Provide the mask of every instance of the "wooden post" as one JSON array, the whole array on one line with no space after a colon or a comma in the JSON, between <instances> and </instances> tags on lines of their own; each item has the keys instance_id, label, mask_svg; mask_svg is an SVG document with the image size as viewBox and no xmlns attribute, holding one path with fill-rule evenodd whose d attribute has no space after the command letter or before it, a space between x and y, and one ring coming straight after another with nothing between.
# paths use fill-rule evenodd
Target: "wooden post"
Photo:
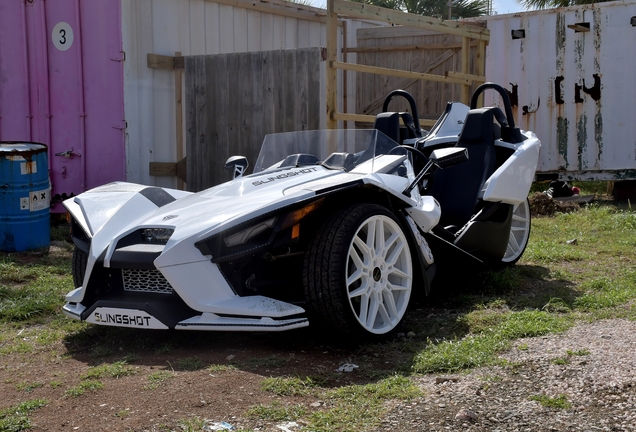
<instances>
[{"instance_id":1,"label":"wooden post","mask_svg":"<svg viewBox=\"0 0 636 432\"><path fill-rule=\"evenodd\" d=\"M461 74L469 74L470 45L470 37L462 37L461 60ZM465 104L469 104L469 96L470 86L467 84L463 84L461 88L461 102Z\"/></svg>"},{"instance_id":2,"label":"wooden post","mask_svg":"<svg viewBox=\"0 0 636 432\"><path fill-rule=\"evenodd\" d=\"M183 81L183 69L175 69L175 107L176 129L176 158L177 162L181 161L184 157L183 144L183 91L182 87ZM180 190L184 190L184 182L181 178L177 178L177 188ZM175 52L175 58L182 57L181 52Z\"/></svg>"},{"instance_id":3,"label":"wooden post","mask_svg":"<svg viewBox=\"0 0 636 432\"><path fill-rule=\"evenodd\" d=\"M347 107L347 96L348 90L347 75L347 71L343 69L342 74L342 84L343 104L343 108L342 112L346 114L348 112ZM347 21L343 21L342 26L342 62L347 62ZM349 122L345 122L344 129L347 129L348 123Z\"/></svg>"},{"instance_id":4,"label":"wooden post","mask_svg":"<svg viewBox=\"0 0 636 432\"><path fill-rule=\"evenodd\" d=\"M477 66L476 74L481 76L485 76L486 47L486 41L482 40L478 41L477 54L477 63L476 68ZM483 93L479 96L478 105L483 107L484 103L484 97Z\"/></svg>"},{"instance_id":5,"label":"wooden post","mask_svg":"<svg viewBox=\"0 0 636 432\"><path fill-rule=\"evenodd\" d=\"M327 48L326 89L327 95L326 99L327 119L327 129L337 129L337 121L334 117L337 110L337 71L334 67L334 63L337 59L337 27L338 20L337 15L334 11L334 0L327 0L327 7L326 42Z\"/></svg>"}]
</instances>

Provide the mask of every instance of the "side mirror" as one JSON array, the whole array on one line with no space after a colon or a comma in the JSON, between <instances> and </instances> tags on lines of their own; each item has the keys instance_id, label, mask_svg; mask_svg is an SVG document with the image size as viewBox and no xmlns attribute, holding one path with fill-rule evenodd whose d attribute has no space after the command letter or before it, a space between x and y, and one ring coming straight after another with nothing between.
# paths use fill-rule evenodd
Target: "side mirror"
<instances>
[{"instance_id":1,"label":"side mirror","mask_svg":"<svg viewBox=\"0 0 636 432\"><path fill-rule=\"evenodd\" d=\"M458 147L452 147L450 148L445 148L434 150L429 157L433 164L442 169L465 161L469 159L468 152L466 148Z\"/></svg>"},{"instance_id":2,"label":"side mirror","mask_svg":"<svg viewBox=\"0 0 636 432\"><path fill-rule=\"evenodd\" d=\"M232 156L227 160L225 164L225 168L233 172L233 179L237 178L242 177L245 171L249 165L247 158L243 156Z\"/></svg>"}]
</instances>

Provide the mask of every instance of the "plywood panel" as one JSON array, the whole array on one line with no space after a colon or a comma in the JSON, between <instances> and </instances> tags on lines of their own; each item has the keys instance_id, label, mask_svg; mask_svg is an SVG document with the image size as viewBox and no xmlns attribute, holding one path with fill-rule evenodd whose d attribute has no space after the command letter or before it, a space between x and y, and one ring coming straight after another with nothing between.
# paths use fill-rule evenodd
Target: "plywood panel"
<instances>
[{"instance_id":1,"label":"plywood panel","mask_svg":"<svg viewBox=\"0 0 636 432\"><path fill-rule=\"evenodd\" d=\"M223 169L223 164L230 155L246 155L251 164L255 163L264 136L269 133L320 128L320 96L316 90L322 87L321 78L324 74L325 63L321 60L320 48L308 48L299 50L282 50L262 52L222 54L209 56L193 56L186 59L186 107L188 189L197 191L228 180L229 173Z\"/></svg>"}]
</instances>

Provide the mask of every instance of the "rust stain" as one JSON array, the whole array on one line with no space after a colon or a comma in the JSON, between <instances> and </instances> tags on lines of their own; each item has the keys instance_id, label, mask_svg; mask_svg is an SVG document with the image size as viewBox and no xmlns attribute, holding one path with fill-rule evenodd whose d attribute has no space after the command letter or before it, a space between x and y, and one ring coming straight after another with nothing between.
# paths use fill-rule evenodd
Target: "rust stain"
<instances>
[{"instance_id":1,"label":"rust stain","mask_svg":"<svg viewBox=\"0 0 636 432\"><path fill-rule=\"evenodd\" d=\"M558 169L567 169L568 165L568 160L567 156L568 152L568 134L569 122L566 117L559 116L557 119L557 146L559 155L563 157L563 165Z\"/></svg>"},{"instance_id":2,"label":"rust stain","mask_svg":"<svg viewBox=\"0 0 636 432\"><path fill-rule=\"evenodd\" d=\"M594 132L595 140L597 147L597 159L596 166L597 168L601 166L602 157L603 149L603 123L601 102L597 100L596 105L596 112L594 122Z\"/></svg>"},{"instance_id":3,"label":"rust stain","mask_svg":"<svg viewBox=\"0 0 636 432\"><path fill-rule=\"evenodd\" d=\"M585 154L587 149L587 115L583 114L577 119L577 133L578 155L578 161L579 169L587 169L587 162L585 158Z\"/></svg>"}]
</instances>

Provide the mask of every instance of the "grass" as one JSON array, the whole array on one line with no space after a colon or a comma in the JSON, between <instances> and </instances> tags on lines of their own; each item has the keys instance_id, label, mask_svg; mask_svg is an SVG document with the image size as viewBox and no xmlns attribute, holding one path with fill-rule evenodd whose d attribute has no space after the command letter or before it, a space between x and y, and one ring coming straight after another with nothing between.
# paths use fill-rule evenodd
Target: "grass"
<instances>
[{"instance_id":1,"label":"grass","mask_svg":"<svg viewBox=\"0 0 636 432\"><path fill-rule=\"evenodd\" d=\"M275 354L230 364L207 364L190 354L170 364L178 371L205 371L204 375L240 370L275 375L261 380L260 389L278 399L279 403L252 405L248 415L266 422L299 420L308 431L356 431L377 428L389 401L408 401L423 396L411 377L431 373L455 373L486 365L519 366L502 362L498 354L507 349L529 350L531 345L524 338L563 332L579 323L605 318L636 319L636 257L633 253L636 242L636 213L610 206L590 205L577 212L533 219L531 239L525 254L517 265L502 271L479 273L464 271L444 277L439 273L434 288L440 292L449 287L461 287L452 294L439 295L420 304L406 316L403 333L414 332L415 337L390 339L381 343L339 347L343 357L361 366L351 374L336 374L331 366L316 365L313 375L284 376L294 362L289 343L270 337ZM102 362L117 353L141 353L161 355L195 347L223 347L223 341L234 347L241 346L239 333L228 336L191 333L174 336L160 332L146 332L86 325L63 317L60 312L64 294L73 288L70 273L70 253L64 251L57 255L0 254L0 357L11 354L28 358L30 353L51 347L63 339L70 353L75 349L102 364L89 368L78 385L66 390L66 397L76 397L103 387L105 381L134 374L138 369L128 364L130 359ZM42 384L58 387L64 384L40 378L16 377L13 386L25 396ZM551 363L565 365L583 360L591 351L584 347L573 347L565 353L555 353ZM145 389L152 390L170 383L175 374L169 371L155 371L146 376ZM570 403L565 396L534 395L529 398L551 409L567 409ZM201 430L206 424L199 417L192 417L180 421L169 430ZM298 400L324 400L320 407L298 406ZM484 386L493 385L502 377L484 375ZM600 184L582 188L583 195L600 188ZM311 342L295 342L302 347L311 346ZM337 349L326 345L324 350L333 352ZM27 410L19 418L28 420Z\"/></svg>"},{"instance_id":2,"label":"grass","mask_svg":"<svg viewBox=\"0 0 636 432\"><path fill-rule=\"evenodd\" d=\"M96 380L85 380L78 385L70 388L65 392L65 396L73 398L76 398L81 396L88 391L95 391L103 388L104 384L100 381Z\"/></svg>"},{"instance_id":3,"label":"grass","mask_svg":"<svg viewBox=\"0 0 636 432\"><path fill-rule=\"evenodd\" d=\"M1 410L0 411L0 432L18 432L31 429L31 423L29 419L29 414L34 411L46 405L48 401L41 399L35 399L33 400L26 401L14 406Z\"/></svg>"},{"instance_id":4,"label":"grass","mask_svg":"<svg viewBox=\"0 0 636 432\"><path fill-rule=\"evenodd\" d=\"M251 418L254 418L262 420L275 421L294 421L305 415L306 409L303 405L295 404L296 405L284 406L278 400L269 405L257 405L250 408L246 411L246 415Z\"/></svg>"},{"instance_id":5,"label":"grass","mask_svg":"<svg viewBox=\"0 0 636 432\"><path fill-rule=\"evenodd\" d=\"M527 398L532 401L537 401L543 406L547 408L560 409L567 409L571 407L571 403L567 399L566 395L563 394L552 398L546 395L534 395Z\"/></svg>"},{"instance_id":6,"label":"grass","mask_svg":"<svg viewBox=\"0 0 636 432\"><path fill-rule=\"evenodd\" d=\"M174 377L174 373L166 371L159 371L151 374L147 376L148 382L145 388L149 390L153 390L163 385L168 381Z\"/></svg>"}]
</instances>

